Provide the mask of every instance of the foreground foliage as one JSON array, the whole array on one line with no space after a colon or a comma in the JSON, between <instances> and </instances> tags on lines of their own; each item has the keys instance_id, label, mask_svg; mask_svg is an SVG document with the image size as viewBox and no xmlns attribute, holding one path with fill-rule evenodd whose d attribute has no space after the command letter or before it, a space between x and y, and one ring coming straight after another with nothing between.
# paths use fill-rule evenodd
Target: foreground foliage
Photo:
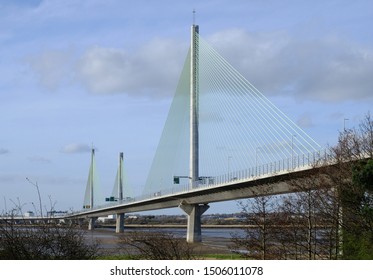
<instances>
[{"instance_id":1,"label":"foreground foliage","mask_svg":"<svg viewBox=\"0 0 373 280\"><path fill-rule=\"evenodd\" d=\"M122 235L120 238L120 244L123 250L135 258L141 259L158 260L187 260L194 259L192 246L186 242L184 238L178 238L171 233L161 232L151 232L135 231Z\"/></svg>"},{"instance_id":2,"label":"foreground foliage","mask_svg":"<svg viewBox=\"0 0 373 280\"><path fill-rule=\"evenodd\" d=\"M329 157L323 162L316 163L315 167L306 177L293 179L289 177L286 183L294 189L294 193L280 196L259 196L240 204L247 225L244 236L232 236L233 245L232 249L245 258L262 259L373 259L373 121L369 113L357 129L344 130L339 136L338 145L330 148Z\"/></svg>"},{"instance_id":3,"label":"foreground foliage","mask_svg":"<svg viewBox=\"0 0 373 280\"><path fill-rule=\"evenodd\" d=\"M98 244L92 241L87 240L85 232L71 225L61 226L52 224L24 225L17 225L14 220L10 220L0 219L0 259L5 260L76 260L93 259L97 257L98 253Z\"/></svg>"}]
</instances>

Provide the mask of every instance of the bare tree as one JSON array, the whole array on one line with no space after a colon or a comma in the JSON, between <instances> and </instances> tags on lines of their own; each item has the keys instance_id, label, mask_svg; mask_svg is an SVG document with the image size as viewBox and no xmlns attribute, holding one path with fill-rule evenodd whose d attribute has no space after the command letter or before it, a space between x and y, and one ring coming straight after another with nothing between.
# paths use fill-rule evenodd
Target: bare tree
<instances>
[{"instance_id":1,"label":"bare tree","mask_svg":"<svg viewBox=\"0 0 373 280\"><path fill-rule=\"evenodd\" d=\"M96 241L91 241L86 238L86 232L76 227L72 224L58 225L59 224L43 221L35 221L34 223L22 216L22 205L15 204L16 207L11 211L2 217L0 217L0 259L17 260L70 260L93 259L98 256L98 251L99 245Z\"/></svg>"},{"instance_id":2,"label":"bare tree","mask_svg":"<svg viewBox=\"0 0 373 280\"><path fill-rule=\"evenodd\" d=\"M358 128L346 130L340 133L337 146L331 148L331 152L335 160L335 164L325 169L326 173L336 191L340 206L339 217L339 224L341 236L342 253L344 258L362 258L373 257L373 171L373 163L372 159L373 151L373 120L368 112L365 118L360 124Z\"/></svg>"},{"instance_id":3,"label":"bare tree","mask_svg":"<svg viewBox=\"0 0 373 280\"><path fill-rule=\"evenodd\" d=\"M315 164L314 168L307 174L301 178L289 179L287 183L293 186L294 194L283 195L277 207L271 203L271 198L260 197L250 200L252 204L241 204L241 208L246 215L248 227L244 236L233 235L234 248L245 256L253 258L285 258L304 259L373 258L373 121L369 113L368 113L357 129L351 129L342 131L339 136L338 144L330 149L328 158ZM276 217L276 219L271 221L270 217Z\"/></svg>"},{"instance_id":4,"label":"bare tree","mask_svg":"<svg viewBox=\"0 0 373 280\"><path fill-rule=\"evenodd\" d=\"M284 196L279 210L285 219L284 226L279 238L289 252L287 253L289 257L296 259L335 259L334 255L338 242L338 236L336 231L338 219L338 202L335 198L333 189L326 187L324 180L324 176L320 176L320 174L314 173L311 177L299 178L291 182L297 192Z\"/></svg>"},{"instance_id":5,"label":"bare tree","mask_svg":"<svg viewBox=\"0 0 373 280\"><path fill-rule=\"evenodd\" d=\"M277 213L275 208L276 206L276 198L273 196L257 196L257 197L244 201L240 201L239 204L242 214L244 214L246 218L246 227L243 228L245 233L243 237L238 234L232 234L231 240L233 243L231 249L246 258L261 259L271 259L278 258L278 245L275 238L276 234Z\"/></svg>"}]
</instances>

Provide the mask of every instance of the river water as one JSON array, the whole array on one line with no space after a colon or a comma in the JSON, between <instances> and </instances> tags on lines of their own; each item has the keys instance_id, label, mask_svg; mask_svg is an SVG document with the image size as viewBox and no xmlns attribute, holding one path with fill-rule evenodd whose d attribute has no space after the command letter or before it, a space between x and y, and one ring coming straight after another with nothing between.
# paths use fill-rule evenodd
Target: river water
<instances>
[{"instance_id":1,"label":"river water","mask_svg":"<svg viewBox=\"0 0 373 280\"><path fill-rule=\"evenodd\" d=\"M244 230L239 228L202 228L202 237L213 238L223 238L230 239L232 234L236 234L242 236L244 235ZM152 228L145 227L145 228L140 227L136 228L129 227L125 227L124 233L133 231L156 232L163 232L170 233L178 237L186 237L187 232L186 228L160 228L156 227ZM112 228L102 228L99 232L110 232L114 233L116 229Z\"/></svg>"},{"instance_id":2,"label":"river water","mask_svg":"<svg viewBox=\"0 0 373 280\"><path fill-rule=\"evenodd\" d=\"M229 247L231 244L230 240L232 233L245 235L243 229L233 228L202 228L202 242L199 246L203 247L205 251L212 253L226 252L230 252ZM110 252L107 254L115 254L120 253L120 246L118 242L121 235L115 233L115 228L98 228L93 231L86 231L87 238L91 237L95 240L99 240L99 247L105 251ZM129 233L134 231L153 232L161 232L172 233L175 237L186 238L186 228L143 228L139 227L134 228L130 227L125 227L124 234Z\"/></svg>"}]
</instances>

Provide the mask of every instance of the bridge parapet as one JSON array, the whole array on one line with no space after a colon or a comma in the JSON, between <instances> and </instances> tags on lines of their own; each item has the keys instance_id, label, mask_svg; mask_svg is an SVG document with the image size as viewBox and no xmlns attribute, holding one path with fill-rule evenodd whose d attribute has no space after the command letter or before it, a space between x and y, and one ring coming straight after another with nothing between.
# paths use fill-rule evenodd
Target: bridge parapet
<instances>
[{"instance_id":1,"label":"bridge parapet","mask_svg":"<svg viewBox=\"0 0 373 280\"><path fill-rule=\"evenodd\" d=\"M76 213L90 213L102 209L114 208L121 205L131 205L154 200L161 199L166 197L180 195L204 189L211 189L223 187L227 185L231 185L248 182L252 182L263 179L269 178L273 176L278 176L309 170L318 166L325 165L333 165L336 161L325 149L318 152L295 156L292 158L288 158L283 160L260 165L243 170L228 173L217 176L210 176L208 181L206 179L204 184L200 182L192 188L191 183L170 186L169 188L165 188L154 193L135 197L125 200L112 202L95 206L91 209L85 209L82 211Z\"/></svg>"}]
</instances>

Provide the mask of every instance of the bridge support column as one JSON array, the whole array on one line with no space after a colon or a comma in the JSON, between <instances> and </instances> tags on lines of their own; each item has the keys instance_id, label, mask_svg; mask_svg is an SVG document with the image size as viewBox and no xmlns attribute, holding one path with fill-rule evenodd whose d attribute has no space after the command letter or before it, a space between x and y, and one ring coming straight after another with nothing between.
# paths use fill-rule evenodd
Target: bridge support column
<instances>
[{"instance_id":1,"label":"bridge support column","mask_svg":"<svg viewBox=\"0 0 373 280\"><path fill-rule=\"evenodd\" d=\"M81 229L83 227L84 219L78 219L78 225Z\"/></svg>"},{"instance_id":2,"label":"bridge support column","mask_svg":"<svg viewBox=\"0 0 373 280\"><path fill-rule=\"evenodd\" d=\"M123 233L124 231L124 213L118 213L116 216L116 231L114 232L119 233Z\"/></svg>"},{"instance_id":3,"label":"bridge support column","mask_svg":"<svg viewBox=\"0 0 373 280\"><path fill-rule=\"evenodd\" d=\"M209 205L205 204L201 205L197 204L180 204L179 207L188 215L187 234L187 239L186 239L188 243L193 243L200 242L202 241L201 226L201 217L204 212L209 208Z\"/></svg>"},{"instance_id":4,"label":"bridge support column","mask_svg":"<svg viewBox=\"0 0 373 280\"><path fill-rule=\"evenodd\" d=\"M92 217L90 218L89 219L88 230L94 230L96 221L97 221L97 217Z\"/></svg>"}]
</instances>

